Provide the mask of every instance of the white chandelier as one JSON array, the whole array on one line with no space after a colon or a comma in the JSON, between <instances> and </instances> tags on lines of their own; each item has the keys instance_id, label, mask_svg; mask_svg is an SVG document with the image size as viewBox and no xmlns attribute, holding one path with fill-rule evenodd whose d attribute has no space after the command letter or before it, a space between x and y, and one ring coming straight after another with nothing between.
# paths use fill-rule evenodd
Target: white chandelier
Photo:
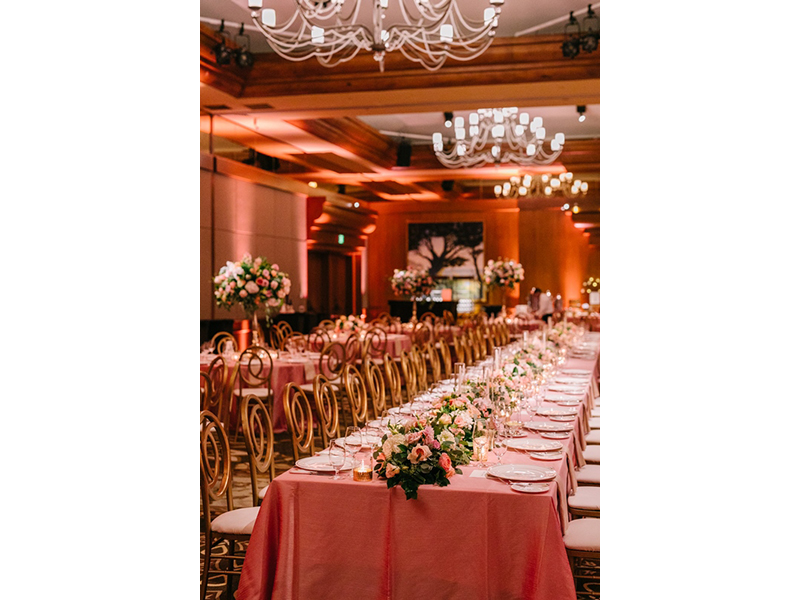
<instances>
[{"instance_id":1,"label":"white chandelier","mask_svg":"<svg viewBox=\"0 0 800 600\"><path fill-rule=\"evenodd\" d=\"M574 178L571 171L554 176L549 174L537 175L526 174L522 176L513 176L502 185L498 184L494 186L495 197L514 198L533 196L543 196L548 197L559 194L571 199L586 195L588 188L588 183Z\"/></svg>"},{"instance_id":2,"label":"white chandelier","mask_svg":"<svg viewBox=\"0 0 800 600\"><path fill-rule=\"evenodd\" d=\"M530 118L529 113L521 112L515 107L494 109L481 109L469 114L469 140L464 117L456 117L453 122L455 141L449 149L445 151L443 135L439 132L434 133L432 137L434 152L441 163L449 168L477 167L490 163L500 164L515 163L521 165L549 165L561 154L565 138L563 133L557 133L550 143L550 151L545 150L545 139L546 133L541 117Z\"/></svg>"},{"instance_id":3,"label":"white chandelier","mask_svg":"<svg viewBox=\"0 0 800 600\"><path fill-rule=\"evenodd\" d=\"M404 22L387 26L385 20L390 0L365 0L372 3L372 22L370 26L357 22L362 0L291 0L296 4L294 14L284 22L278 25L276 10L271 8L262 9L263 0L247 0L254 23L265 36L271 48L280 56L290 61L301 61L315 56L323 66L331 67L350 60L361 50L371 50L383 73L385 53L398 50L409 60L417 62L430 71L439 70L447 57L460 61L468 61L482 54L493 40L504 0L488 0L490 5L484 11L482 21L471 21L462 15L456 0L392 0L398 6Z\"/></svg>"}]
</instances>

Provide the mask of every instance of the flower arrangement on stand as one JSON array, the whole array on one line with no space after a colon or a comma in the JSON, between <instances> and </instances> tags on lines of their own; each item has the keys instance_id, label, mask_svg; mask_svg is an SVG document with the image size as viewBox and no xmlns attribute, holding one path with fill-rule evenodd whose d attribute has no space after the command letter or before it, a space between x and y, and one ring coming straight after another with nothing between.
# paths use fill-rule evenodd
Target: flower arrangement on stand
<instances>
[{"instance_id":1,"label":"flower arrangement on stand","mask_svg":"<svg viewBox=\"0 0 800 600\"><path fill-rule=\"evenodd\" d=\"M463 429L452 424L446 426L438 416L411 419L400 425L389 425L389 431L382 439L382 446L373 453L376 460L375 470L380 477L386 478L388 489L400 485L408 499L416 499L418 487L424 484L431 484L443 487L449 485L451 476L463 473L457 466L469 464L471 454L463 442Z\"/></svg>"},{"instance_id":2,"label":"flower arrangement on stand","mask_svg":"<svg viewBox=\"0 0 800 600\"><path fill-rule=\"evenodd\" d=\"M505 309L505 289L513 290L516 284L524 280L524 270L520 263L510 259L499 258L496 260L489 260L485 266L483 272L483 282L490 288L497 288L503 290L504 294L503 299L503 309Z\"/></svg>"},{"instance_id":3,"label":"flower arrangement on stand","mask_svg":"<svg viewBox=\"0 0 800 600\"><path fill-rule=\"evenodd\" d=\"M259 330L257 320L257 312L261 307L266 310L267 326L283 304L291 289L291 281L286 273L280 271L278 264L272 264L263 257L254 258L246 252L239 262L228 261L214 278L216 306L230 310L237 304L241 304L252 323L253 333L253 344L259 343Z\"/></svg>"},{"instance_id":4,"label":"flower arrangement on stand","mask_svg":"<svg viewBox=\"0 0 800 600\"><path fill-rule=\"evenodd\" d=\"M416 302L418 297L429 295L434 285L434 279L425 271L408 266L403 270L395 269L390 281L392 290L396 295L410 297L413 303L412 321L416 322Z\"/></svg>"}]
</instances>

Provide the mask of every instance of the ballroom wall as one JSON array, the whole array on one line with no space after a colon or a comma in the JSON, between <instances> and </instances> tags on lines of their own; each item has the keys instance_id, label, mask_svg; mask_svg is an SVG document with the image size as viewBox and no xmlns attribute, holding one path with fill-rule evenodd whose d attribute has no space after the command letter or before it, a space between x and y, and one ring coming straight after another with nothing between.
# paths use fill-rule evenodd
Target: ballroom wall
<instances>
[{"instance_id":1,"label":"ballroom wall","mask_svg":"<svg viewBox=\"0 0 800 600\"><path fill-rule=\"evenodd\" d=\"M520 260L526 274L522 286L508 295L507 302L509 306L526 301L529 290L534 285L563 296L565 301L581 299L580 288L582 282L589 274L590 255L595 255L599 264L599 251L593 252L581 230L575 228L570 218L558 208L520 209L516 200L481 200L483 201L370 203L370 207L378 213L376 229L367 240L367 284L365 304L369 309L371 315L386 309L390 299L394 298L388 279L394 269L407 265L407 227L412 222L484 221L484 260L501 257ZM495 291L489 298L490 303L500 304L501 295Z\"/></svg>"},{"instance_id":2,"label":"ballroom wall","mask_svg":"<svg viewBox=\"0 0 800 600\"><path fill-rule=\"evenodd\" d=\"M306 197L210 170L201 163L200 178L200 279L201 319L239 319L245 317L240 307L230 311L214 307L212 278L228 260L239 260L245 252L266 257L290 275L292 281L291 300L297 306L303 286L307 285L307 252Z\"/></svg>"}]
</instances>

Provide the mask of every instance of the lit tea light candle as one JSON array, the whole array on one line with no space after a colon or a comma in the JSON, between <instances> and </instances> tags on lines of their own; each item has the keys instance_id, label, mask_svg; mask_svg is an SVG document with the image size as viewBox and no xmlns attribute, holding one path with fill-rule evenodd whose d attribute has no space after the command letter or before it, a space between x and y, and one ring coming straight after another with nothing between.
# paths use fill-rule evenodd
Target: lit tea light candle
<instances>
[{"instance_id":1,"label":"lit tea light candle","mask_svg":"<svg viewBox=\"0 0 800 600\"><path fill-rule=\"evenodd\" d=\"M356 481L372 481L372 471L371 467L362 460L360 464L353 469L353 479Z\"/></svg>"}]
</instances>

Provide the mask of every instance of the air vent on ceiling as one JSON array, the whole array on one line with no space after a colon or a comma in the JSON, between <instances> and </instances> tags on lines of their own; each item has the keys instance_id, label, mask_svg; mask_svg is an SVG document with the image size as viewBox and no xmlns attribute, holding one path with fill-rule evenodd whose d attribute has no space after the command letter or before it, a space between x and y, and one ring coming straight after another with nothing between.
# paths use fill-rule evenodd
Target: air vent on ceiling
<instances>
[{"instance_id":1,"label":"air vent on ceiling","mask_svg":"<svg viewBox=\"0 0 800 600\"><path fill-rule=\"evenodd\" d=\"M205 109L213 111L225 110L229 110L232 108L228 106L223 104L219 104L217 105L208 105L204 106Z\"/></svg>"},{"instance_id":2,"label":"air vent on ceiling","mask_svg":"<svg viewBox=\"0 0 800 600\"><path fill-rule=\"evenodd\" d=\"M271 109L275 107L270 104L266 103L258 103L260 104L256 104L246 105L248 109L258 110Z\"/></svg>"}]
</instances>

